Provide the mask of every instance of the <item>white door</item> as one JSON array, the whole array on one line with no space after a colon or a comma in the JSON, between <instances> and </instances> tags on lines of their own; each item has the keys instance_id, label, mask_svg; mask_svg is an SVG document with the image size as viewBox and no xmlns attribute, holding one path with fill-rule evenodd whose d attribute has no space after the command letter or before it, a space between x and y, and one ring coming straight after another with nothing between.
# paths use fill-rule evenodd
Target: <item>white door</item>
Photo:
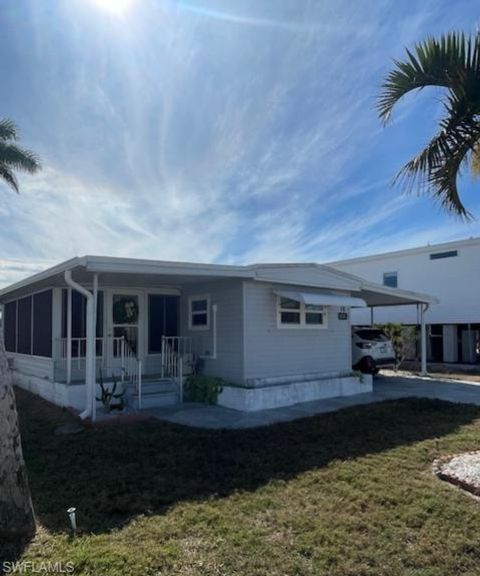
<instances>
[{"instance_id":1,"label":"white door","mask_svg":"<svg viewBox=\"0 0 480 576\"><path fill-rule=\"evenodd\" d=\"M122 291L118 290L110 293L109 303L107 353L107 364L108 376L114 374L119 376L121 369L121 347L120 342L123 337L126 341L128 347L134 355L140 358L143 356L143 305L142 295L140 292L129 290Z\"/></svg>"}]
</instances>

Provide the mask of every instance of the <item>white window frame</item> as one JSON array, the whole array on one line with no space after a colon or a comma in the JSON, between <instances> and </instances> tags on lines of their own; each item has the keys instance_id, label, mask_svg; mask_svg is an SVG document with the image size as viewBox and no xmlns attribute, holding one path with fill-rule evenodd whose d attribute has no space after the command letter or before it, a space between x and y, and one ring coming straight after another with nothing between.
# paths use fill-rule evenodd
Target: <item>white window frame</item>
<instances>
[{"instance_id":1,"label":"white window frame","mask_svg":"<svg viewBox=\"0 0 480 576\"><path fill-rule=\"evenodd\" d=\"M189 324L189 330L196 331L206 331L210 329L211 307L211 298L208 294L206 295L193 295L188 298L188 304L189 308L188 312ZM198 301L203 301L204 299L207 303L206 311L192 311L192 306L193 302ZM206 314L207 318L207 323L204 325L194 325L192 320L194 315L199 315L202 314Z\"/></svg>"},{"instance_id":2,"label":"white window frame","mask_svg":"<svg viewBox=\"0 0 480 576\"><path fill-rule=\"evenodd\" d=\"M296 330L300 329L315 330L323 330L328 328L328 306L322 306L323 321L322 324L306 324L306 314L310 312L313 313L321 311L308 311L304 302L299 302L299 308L295 309L281 308L281 296L276 296L277 318L277 327L280 329L292 329ZM300 324L282 323L281 318L281 312L296 312L300 314Z\"/></svg>"}]
</instances>

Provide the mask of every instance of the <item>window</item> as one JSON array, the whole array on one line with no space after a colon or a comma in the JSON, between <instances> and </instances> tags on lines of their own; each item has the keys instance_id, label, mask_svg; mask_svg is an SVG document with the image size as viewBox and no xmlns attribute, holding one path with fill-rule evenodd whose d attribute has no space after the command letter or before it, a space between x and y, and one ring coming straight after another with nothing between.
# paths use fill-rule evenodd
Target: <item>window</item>
<instances>
[{"instance_id":1,"label":"window","mask_svg":"<svg viewBox=\"0 0 480 576\"><path fill-rule=\"evenodd\" d=\"M280 300L280 323L283 325L291 324L296 325L301 325L301 303L297 301L282 297Z\"/></svg>"},{"instance_id":2,"label":"window","mask_svg":"<svg viewBox=\"0 0 480 576\"><path fill-rule=\"evenodd\" d=\"M210 303L210 296L192 296L189 300L189 328L193 330L205 330L209 329Z\"/></svg>"},{"instance_id":3,"label":"window","mask_svg":"<svg viewBox=\"0 0 480 576\"><path fill-rule=\"evenodd\" d=\"M430 255L430 260L434 260L448 258L455 257L459 254L457 250L453 250L451 251L432 253Z\"/></svg>"},{"instance_id":4,"label":"window","mask_svg":"<svg viewBox=\"0 0 480 576\"><path fill-rule=\"evenodd\" d=\"M278 315L278 326L288 328L288 327L311 328L325 328L327 324L327 314L325 306L308 304L284 297L278 297L277 301Z\"/></svg>"},{"instance_id":5,"label":"window","mask_svg":"<svg viewBox=\"0 0 480 576\"><path fill-rule=\"evenodd\" d=\"M31 355L32 333L32 297L30 296L18 300L17 325L17 353Z\"/></svg>"},{"instance_id":6,"label":"window","mask_svg":"<svg viewBox=\"0 0 480 576\"><path fill-rule=\"evenodd\" d=\"M5 347L6 351L11 352L16 352L17 328L17 301L13 301L8 303L4 305L4 315L3 319L4 323L4 335Z\"/></svg>"},{"instance_id":7,"label":"window","mask_svg":"<svg viewBox=\"0 0 480 576\"><path fill-rule=\"evenodd\" d=\"M388 287L397 288L398 286L398 276L397 272L387 272L383 274L383 285Z\"/></svg>"},{"instance_id":8,"label":"window","mask_svg":"<svg viewBox=\"0 0 480 576\"><path fill-rule=\"evenodd\" d=\"M33 332L32 351L33 355L48 357L52 357L52 291L49 290L33 295Z\"/></svg>"},{"instance_id":9,"label":"window","mask_svg":"<svg viewBox=\"0 0 480 576\"><path fill-rule=\"evenodd\" d=\"M178 297L174 296L155 294L149 294L149 310L148 314L149 336L149 354L161 353L162 336L178 336Z\"/></svg>"},{"instance_id":10,"label":"window","mask_svg":"<svg viewBox=\"0 0 480 576\"><path fill-rule=\"evenodd\" d=\"M48 357L52 357L52 290L45 291L7 303L4 308L4 329L5 347L7 351L22 354Z\"/></svg>"}]
</instances>

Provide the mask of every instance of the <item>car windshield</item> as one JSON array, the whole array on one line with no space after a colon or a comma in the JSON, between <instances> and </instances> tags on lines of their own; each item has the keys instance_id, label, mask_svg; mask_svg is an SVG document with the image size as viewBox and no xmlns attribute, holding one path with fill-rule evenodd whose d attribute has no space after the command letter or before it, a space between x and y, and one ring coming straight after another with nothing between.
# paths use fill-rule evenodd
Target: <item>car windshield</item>
<instances>
[{"instance_id":1,"label":"car windshield","mask_svg":"<svg viewBox=\"0 0 480 576\"><path fill-rule=\"evenodd\" d=\"M378 342L385 342L389 340L388 336L381 330L375 329L362 329L355 332L356 335L365 340L373 341Z\"/></svg>"}]
</instances>

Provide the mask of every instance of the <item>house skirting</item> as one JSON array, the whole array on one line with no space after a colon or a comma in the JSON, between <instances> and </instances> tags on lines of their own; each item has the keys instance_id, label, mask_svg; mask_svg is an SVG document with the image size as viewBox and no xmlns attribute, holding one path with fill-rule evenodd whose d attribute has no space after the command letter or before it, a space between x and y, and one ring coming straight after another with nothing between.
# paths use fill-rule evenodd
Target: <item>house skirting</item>
<instances>
[{"instance_id":1,"label":"house skirting","mask_svg":"<svg viewBox=\"0 0 480 576\"><path fill-rule=\"evenodd\" d=\"M86 400L85 397L86 393L86 389L84 384L69 385L53 381L46 378L42 378L13 370L13 382L20 387L33 393L59 406L73 408L80 411L84 409Z\"/></svg>"},{"instance_id":2,"label":"house skirting","mask_svg":"<svg viewBox=\"0 0 480 576\"><path fill-rule=\"evenodd\" d=\"M263 386L251 388L232 386L225 386L218 399L218 404L225 407L248 412L289 406L300 403L317 400L372 392L372 377L368 375L358 376L351 375L347 376L338 375L310 380L300 376L294 382L290 376L290 382L283 382L284 379L280 379L278 384L270 381Z\"/></svg>"}]
</instances>

